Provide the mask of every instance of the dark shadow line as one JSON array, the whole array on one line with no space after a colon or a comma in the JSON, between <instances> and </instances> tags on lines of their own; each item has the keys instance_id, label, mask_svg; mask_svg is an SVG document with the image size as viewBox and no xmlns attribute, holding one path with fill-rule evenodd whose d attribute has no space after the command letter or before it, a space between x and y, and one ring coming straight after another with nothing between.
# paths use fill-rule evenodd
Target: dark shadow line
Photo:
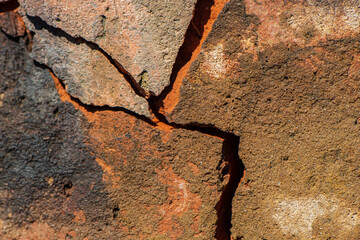
<instances>
[{"instance_id":1,"label":"dark shadow line","mask_svg":"<svg viewBox=\"0 0 360 240\"><path fill-rule=\"evenodd\" d=\"M140 120L142 120L152 126L156 126L156 124L149 118L143 115L141 115L137 113L123 107L119 107L117 106L115 107L107 105L99 106L87 104L83 103L79 98L74 97L69 94L68 94L70 97L72 101L73 101L80 106L85 108L87 111L92 113L104 111L120 111L130 115ZM35 65L36 66L49 71L55 76L56 76L52 69L46 65L39 62L35 60L33 60ZM57 78L62 87L62 88L66 89L64 82L61 79Z\"/></svg>"}]
</instances>

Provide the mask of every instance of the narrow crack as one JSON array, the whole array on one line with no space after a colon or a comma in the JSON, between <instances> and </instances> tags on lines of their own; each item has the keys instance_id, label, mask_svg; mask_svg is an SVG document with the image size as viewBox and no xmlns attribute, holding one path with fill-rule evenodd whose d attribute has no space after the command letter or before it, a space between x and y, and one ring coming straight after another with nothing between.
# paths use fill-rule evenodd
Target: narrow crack
<instances>
[{"instance_id":1,"label":"narrow crack","mask_svg":"<svg viewBox=\"0 0 360 240\"><path fill-rule=\"evenodd\" d=\"M153 108L164 114L172 112L179 101L180 89L182 82L190 68L192 63L196 60L201 50L202 45L209 34L215 21L225 5L230 0L198 0L195 6L192 19L191 20L185 35L183 43L178 52L178 54L174 64L170 78L169 85L163 89L163 91L157 96L152 96Z\"/></svg>"},{"instance_id":2,"label":"narrow crack","mask_svg":"<svg viewBox=\"0 0 360 240\"><path fill-rule=\"evenodd\" d=\"M239 157L238 152L240 138L232 133L223 131L211 125L204 125L195 123L183 124L178 124L167 120L164 109L164 103L166 99L174 90L179 91L182 79L184 75L181 71L187 72L191 63L196 57L200 50L201 45L210 30L212 25L215 20L210 21L211 16L214 18L211 11L215 9L219 13L227 0L217 0L213 1L203 0L199 0L196 4L193 17L186 33L183 45L180 49L171 74L170 85L164 89L160 95L156 96L151 92L146 91L139 85L131 74L115 59L106 52L98 45L81 37L74 37L59 28L56 28L48 24L38 16L27 16L38 30L45 29L55 36L62 37L75 44L85 44L92 49L96 50L103 54L116 69L122 74L133 90L137 95L147 100L150 111L154 114L155 118L151 119L122 107L98 106L81 103L81 100L70 95L66 90L65 84L61 79L57 78L54 72L50 67L35 61L36 66L49 70L61 99L72 103L75 108L85 112L110 111L122 111L136 118L144 121L154 127L161 125L165 125L173 129L182 129L199 132L206 135L223 139L222 154L224 159L228 164L230 178L223 190L219 200L216 206L217 214L216 231L215 238L219 240L231 240L231 235L232 201L238 186L244 174L245 166ZM221 4L214 7L216 1ZM205 26L210 23L210 26Z\"/></svg>"},{"instance_id":3,"label":"narrow crack","mask_svg":"<svg viewBox=\"0 0 360 240\"><path fill-rule=\"evenodd\" d=\"M65 83L60 79L58 78L54 72L50 67L35 60L33 60L35 66L45 69L49 71L55 83L55 86L60 96L61 100L70 102L75 108L80 110L83 112L88 112L93 113L103 111L120 111L132 116L145 122L151 125L152 126L156 126L156 125L151 119L123 107L115 107L106 105L102 106L92 105L83 103L79 98L74 97L67 92Z\"/></svg>"},{"instance_id":4,"label":"narrow crack","mask_svg":"<svg viewBox=\"0 0 360 240\"><path fill-rule=\"evenodd\" d=\"M206 135L223 139L222 153L223 159L228 164L229 174L230 177L228 182L225 186L216 207L217 215L215 238L219 240L231 240L231 231L232 223L231 225L232 213L232 201L236 191L245 172L245 166L238 154L239 149L240 137L232 133L223 131L216 127L211 125L205 125L196 123L184 124L178 124L174 122L169 122L163 114L159 112L155 112L151 107L153 113L160 122L169 126L175 129L184 129L199 132ZM153 106L151 103L149 100L149 105Z\"/></svg>"},{"instance_id":5,"label":"narrow crack","mask_svg":"<svg viewBox=\"0 0 360 240\"><path fill-rule=\"evenodd\" d=\"M163 112L165 115L165 109L164 102L167 97L174 91L174 86L177 87L180 83L175 80L179 79L178 76L182 78L185 76L179 76L180 70L188 63L189 63L195 50L198 48L202 39L206 23L209 21L211 13L211 8L214 4L214 0L198 0L196 3L191 21L185 34L183 43L178 52L172 71L170 78L170 82L168 86L164 88L162 92L157 96L152 96L151 99L152 106L150 107L156 112Z\"/></svg>"}]
</instances>

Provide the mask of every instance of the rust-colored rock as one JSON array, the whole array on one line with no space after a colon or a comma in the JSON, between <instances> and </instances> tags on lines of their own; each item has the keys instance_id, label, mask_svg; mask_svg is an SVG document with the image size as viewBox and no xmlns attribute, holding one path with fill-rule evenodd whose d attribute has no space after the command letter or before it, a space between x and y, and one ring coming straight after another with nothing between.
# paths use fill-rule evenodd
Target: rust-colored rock
<instances>
[{"instance_id":1,"label":"rust-colored rock","mask_svg":"<svg viewBox=\"0 0 360 240\"><path fill-rule=\"evenodd\" d=\"M157 238L164 239L191 239L195 237L201 239L210 239L215 235L216 212L215 208L220 196L222 183L218 177L221 158L221 152L222 140L198 133L184 130L174 130L170 132L159 130L148 124L128 116L124 113L103 112L96 114L93 118L89 141L99 164L105 172L103 180L107 185L107 190L112 197L116 208L116 216L114 220L120 229L128 236L124 239L140 238L147 239Z\"/></svg>"},{"instance_id":2,"label":"rust-colored rock","mask_svg":"<svg viewBox=\"0 0 360 240\"><path fill-rule=\"evenodd\" d=\"M354 1L316 2L230 1L219 16L200 53L184 80L178 105L168 117L172 121L183 124L192 123L211 125L233 132L240 136L239 155L246 167L245 177L233 201L232 235L234 239L356 239L360 232L357 203L360 199L357 195L359 182L359 156L356 146L360 140L358 124L359 112L359 30L356 26L358 17L358 3Z\"/></svg>"},{"instance_id":3,"label":"rust-colored rock","mask_svg":"<svg viewBox=\"0 0 360 240\"><path fill-rule=\"evenodd\" d=\"M359 98L360 60L359 1L306 1L234 0L198 1L194 11L194 2L138 1L97 2L93 1L23 1L21 8L26 24L33 33L31 59L25 50L26 37L11 38L0 32L0 111L1 115L0 136L0 238L11 239L285 239L357 239L360 234L359 203L360 154L357 148L359 144ZM159 93L168 85L159 97L150 92Z\"/></svg>"}]
</instances>

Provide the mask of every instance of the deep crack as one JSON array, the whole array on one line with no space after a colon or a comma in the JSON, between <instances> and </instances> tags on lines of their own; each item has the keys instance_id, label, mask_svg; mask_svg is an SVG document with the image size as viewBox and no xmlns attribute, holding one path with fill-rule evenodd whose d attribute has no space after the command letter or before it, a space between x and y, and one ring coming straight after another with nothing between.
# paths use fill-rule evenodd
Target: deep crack
<instances>
[{"instance_id":1,"label":"deep crack","mask_svg":"<svg viewBox=\"0 0 360 240\"><path fill-rule=\"evenodd\" d=\"M198 0L195 6L192 18L185 34L183 43L178 52L175 62L173 66L169 85L163 89L163 91L157 96L153 96L151 101L153 104L152 109L157 112L161 111L165 113L164 106L164 102L166 98L174 89L175 84L180 84L177 80L180 70L188 63L189 63L195 50L198 48L203 38L205 27L210 18L211 12L211 7L215 5L213 0Z\"/></svg>"}]
</instances>

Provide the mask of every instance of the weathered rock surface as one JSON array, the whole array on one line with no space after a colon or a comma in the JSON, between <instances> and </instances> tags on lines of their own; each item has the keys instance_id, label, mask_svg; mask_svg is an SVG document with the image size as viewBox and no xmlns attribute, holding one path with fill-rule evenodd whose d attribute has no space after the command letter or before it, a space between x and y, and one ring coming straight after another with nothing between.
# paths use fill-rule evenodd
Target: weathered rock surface
<instances>
[{"instance_id":1,"label":"weathered rock surface","mask_svg":"<svg viewBox=\"0 0 360 240\"><path fill-rule=\"evenodd\" d=\"M163 239L213 239L217 222L215 207L219 199L223 184L219 179L222 147L222 140L187 130L162 131L154 128L148 124L125 114L104 111L87 118L92 119L89 143L105 173L103 178L107 185L106 189L111 195L117 211L115 221L126 240L138 238L150 239L154 238Z\"/></svg>"},{"instance_id":2,"label":"weathered rock surface","mask_svg":"<svg viewBox=\"0 0 360 240\"><path fill-rule=\"evenodd\" d=\"M75 37L81 37L97 44L109 54L116 59L142 84L143 88L158 94L168 85L173 65L191 19L195 4L195 0L185 1L148 1L138 0L132 1L128 0L124 1L59 1L53 0L44 2L39 0L35 1L24 0L19 2L23 13L34 17L38 16L50 25L61 29ZM78 59L83 55L86 60L87 53L79 49L76 53ZM76 65L69 63L66 66L70 69L77 69ZM116 82L118 78L111 77L111 81ZM47 47L46 42L38 47ZM91 80L92 76L85 76L87 80ZM57 41L56 37L54 41L50 39L50 44Z\"/></svg>"},{"instance_id":3,"label":"weathered rock surface","mask_svg":"<svg viewBox=\"0 0 360 240\"><path fill-rule=\"evenodd\" d=\"M0 111L1 117L0 238L15 239L231 239L277 239L357 239L360 234L359 203L360 182L359 121L360 38L359 1L305 1L231 0L221 9L226 0L218 0L208 4L201 0L190 24L195 1L185 2L150 1L85 2L29 1L23 0L21 10L27 26L35 33L31 43L26 36L0 33ZM114 59L118 60L136 79L144 90L137 88L123 69L119 69ZM146 99L146 90L158 93L171 81L163 96ZM0 20L0 27L16 34L21 27L3 25ZM175 59L189 23L190 28L173 69ZM35 65L25 50L32 48L32 57L40 63ZM154 115L150 118L147 99Z\"/></svg>"},{"instance_id":4,"label":"weathered rock surface","mask_svg":"<svg viewBox=\"0 0 360 240\"><path fill-rule=\"evenodd\" d=\"M61 102L48 71L35 67L25 48L25 39L19 37L18 42L10 40L0 31L0 117L1 121L0 130L0 239L64 239L67 235L72 236L74 229L78 228L85 232L89 231L93 228L101 229L105 227L105 221L113 216L109 204L109 198L104 188L101 168L96 162L84 143L84 133L81 128L86 122L81 121L81 114L70 105ZM87 226L82 226L72 221L81 210L86 211L86 216L92 224ZM95 222L96 218L103 221Z\"/></svg>"},{"instance_id":5,"label":"weathered rock surface","mask_svg":"<svg viewBox=\"0 0 360 240\"><path fill-rule=\"evenodd\" d=\"M333 2L329 1L314 2L230 1L219 16L200 53L184 80L178 105L168 116L171 121L184 124L193 122L214 126L240 135L239 155L246 167L245 177L233 201L232 235L234 239L356 239L360 232L360 221L358 217L360 157L357 147L360 140L358 120L359 116L359 57L358 2L352 1Z\"/></svg>"}]
</instances>

